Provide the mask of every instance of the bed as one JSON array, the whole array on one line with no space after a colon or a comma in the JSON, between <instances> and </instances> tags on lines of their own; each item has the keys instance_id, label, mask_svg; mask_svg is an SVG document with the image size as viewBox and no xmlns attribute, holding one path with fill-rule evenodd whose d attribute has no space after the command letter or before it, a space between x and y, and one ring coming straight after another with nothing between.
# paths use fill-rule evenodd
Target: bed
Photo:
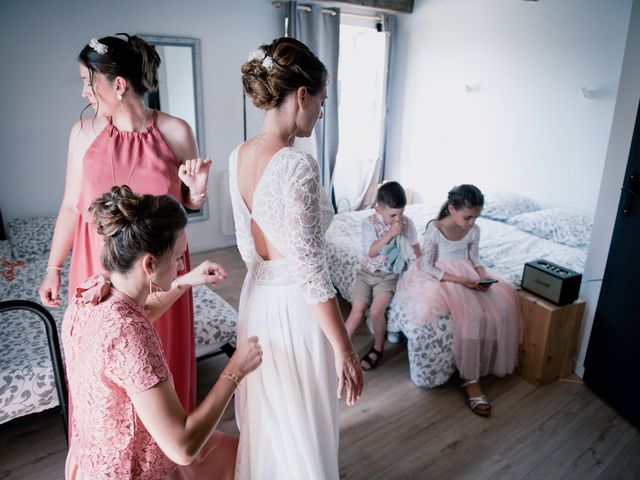
<instances>
[{"instance_id":1,"label":"bed","mask_svg":"<svg viewBox=\"0 0 640 480\"><path fill-rule=\"evenodd\" d=\"M59 403L53 369L44 324L33 312L22 310L11 310L0 312L0 425L22 416L56 407ZM55 219L47 217L34 217L8 221L8 240L0 240L0 268L3 274L0 278L0 300L28 300L39 303L38 288L47 265L49 246ZM201 286L193 288L195 317L196 357L202 358L222 352L229 354L233 351L237 318L236 310L208 287ZM68 259L61 271L63 305L59 308L48 310L53 317L59 335L67 297L67 282L70 263ZM21 267L19 261L25 262Z\"/></svg>"},{"instance_id":2,"label":"bed","mask_svg":"<svg viewBox=\"0 0 640 480\"><path fill-rule=\"evenodd\" d=\"M497 192L487 195L483 215L476 221L481 230L480 251L481 259L488 268L498 272L519 288L524 265L528 261L543 258L578 272L583 272L593 219L582 213L560 208L543 209L533 199L511 192ZM434 326L414 327L409 320L411 315L406 306L392 300L387 313L388 332L401 333L407 338L411 380L417 385L423 387L433 387L445 383L455 370L451 353L453 338L450 318L444 316ZM356 271L363 255L361 244L361 223L373 210L337 214L327 233L327 260L332 281L343 298L351 302L351 293ZM440 205L413 204L406 207L405 214L415 222L420 242L428 221L437 216Z\"/></svg>"}]
</instances>

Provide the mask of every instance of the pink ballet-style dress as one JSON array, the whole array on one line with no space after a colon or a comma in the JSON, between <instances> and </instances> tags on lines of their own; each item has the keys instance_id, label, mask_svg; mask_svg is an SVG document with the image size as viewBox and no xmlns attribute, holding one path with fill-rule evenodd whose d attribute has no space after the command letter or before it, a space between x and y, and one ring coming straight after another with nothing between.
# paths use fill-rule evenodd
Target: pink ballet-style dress
<instances>
[{"instance_id":1,"label":"pink ballet-style dress","mask_svg":"<svg viewBox=\"0 0 640 480\"><path fill-rule=\"evenodd\" d=\"M423 257L416 261L400 279L396 293L398 301L405 303L412 316L410 320L414 325L423 325L435 322L446 315L451 315L453 326L453 354L455 364L462 378L468 380L476 379L489 374L500 376L512 373L517 365L519 341L521 336L522 320L517 293L509 281L488 270L489 277L500 280L485 291L470 289L457 283L441 281L445 272L453 275L479 279L475 266L482 266L478 255L480 228L475 224L464 238L456 241L448 240L437 227L434 221L428 225L423 242Z\"/></svg>"},{"instance_id":2,"label":"pink ballet-style dress","mask_svg":"<svg viewBox=\"0 0 640 480\"><path fill-rule=\"evenodd\" d=\"M90 278L75 290L63 320L62 339L66 355L66 370L70 391L74 399L74 413L71 423L71 446L67 457L65 476L67 480L119 479L154 480L166 478L202 478L233 479L238 438L215 431L192 465L186 467L178 466L167 457L149 433L135 411L129 395L145 391L164 381L172 381L157 332L147 318L147 312L127 296L112 287L107 275L97 275Z\"/></svg>"},{"instance_id":3,"label":"pink ballet-style dress","mask_svg":"<svg viewBox=\"0 0 640 480\"><path fill-rule=\"evenodd\" d=\"M86 151L83 161L83 176L81 196L77 206L78 216L74 237L69 279L69 291L70 301L76 287L93 275L104 272L100 259L103 242L102 238L93 227L88 209L94 199L109 191L112 186L127 184L135 193L160 195L168 194L180 201L182 197L180 180L178 176L179 164L157 127L157 112L153 111L151 124L141 132L119 131L108 117L109 123L98 135ZM196 384L194 317L192 295L190 289L164 313L153 325L160 337L169 367L173 376L177 393L186 411L190 411L195 407ZM190 269L188 250L185 256L186 272ZM91 128L91 122L86 122L83 128ZM72 397L69 403L71 417Z\"/></svg>"}]
</instances>

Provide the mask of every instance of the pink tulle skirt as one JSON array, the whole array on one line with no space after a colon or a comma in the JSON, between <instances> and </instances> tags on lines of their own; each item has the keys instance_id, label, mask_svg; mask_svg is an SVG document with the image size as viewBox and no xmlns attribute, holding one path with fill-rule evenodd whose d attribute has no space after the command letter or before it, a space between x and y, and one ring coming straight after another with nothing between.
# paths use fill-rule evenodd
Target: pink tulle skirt
<instances>
[{"instance_id":1,"label":"pink tulle skirt","mask_svg":"<svg viewBox=\"0 0 640 480\"><path fill-rule=\"evenodd\" d=\"M518 297L515 289L510 282L493 272L487 270L488 276L500 280L485 291L473 290L456 283L439 281L429 274L420 270L416 261L398 282L396 294L398 300L404 304L411 317L410 321L415 326L430 324L447 315L451 316L454 334L453 351L454 361L462 379L477 379L482 376L490 374L501 376L512 373L517 365L518 349L521 337L522 320ZM468 258L436 262L436 267L450 274L475 279L480 279Z\"/></svg>"}]
</instances>

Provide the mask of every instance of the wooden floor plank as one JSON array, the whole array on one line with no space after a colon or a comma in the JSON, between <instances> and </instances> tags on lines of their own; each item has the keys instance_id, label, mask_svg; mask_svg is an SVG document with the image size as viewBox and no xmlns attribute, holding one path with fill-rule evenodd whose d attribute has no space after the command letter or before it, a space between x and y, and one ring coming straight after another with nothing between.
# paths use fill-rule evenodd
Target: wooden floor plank
<instances>
[{"instance_id":1,"label":"wooden floor plank","mask_svg":"<svg viewBox=\"0 0 640 480\"><path fill-rule=\"evenodd\" d=\"M623 480L640 479L640 433L579 381L559 381L537 388L516 376L483 378L482 386L494 406L491 418L480 418L468 409L458 379L453 378L445 385L432 389L417 388L410 380L406 344L386 344L382 361L376 369L365 374L365 391L360 401L353 407L341 406L340 466L341 478L351 480L379 479L528 480ZM66 448L59 416L50 412L0 426L0 479L63 479ZM227 249L191 256L194 266L206 257L223 264L229 275L228 280L214 289L237 309L242 281L246 271L235 246ZM228 361L224 354L198 362L198 399L202 400ZM221 431L238 434L232 403L218 426ZM364 326L353 341L359 352L364 353L371 346L372 336ZM348 314L349 305L341 301L343 315Z\"/></svg>"},{"instance_id":2,"label":"wooden floor plank","mask_svg":"<svg viewBox=\"0 0 640 480\"><path fill-rule=\"evenodd\" d=\"M621 449L617 455L611 459L607 468L603 470L596 480L636 480L640 479L640 432L636 431L634 436L625 447Z\"/></svg>"}]
</instances>

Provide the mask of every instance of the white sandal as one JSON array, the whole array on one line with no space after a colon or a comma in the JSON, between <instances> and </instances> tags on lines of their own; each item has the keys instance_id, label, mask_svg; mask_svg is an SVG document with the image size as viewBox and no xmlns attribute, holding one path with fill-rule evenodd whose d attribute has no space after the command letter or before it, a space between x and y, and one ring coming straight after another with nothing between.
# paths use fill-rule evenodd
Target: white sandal
<instances>
[{"instance_id":1,"label":"white sandal","mask_svg":"<svg viewBox=\"0 0 640 480\"><path fill-rule=\"evenodd\" d=\"M481 416L489 416L491 413L491 405L487 398L484 394L477 396L472 397L467 394L467 403L470 409L475 413ZM472 384L476 384L479 382L476 380L469 380L461 384L461 388L465 388L466 393L466 387ZM489 407L487 408L481 408L483 407Z\"/></svg>"}]
</instances>

